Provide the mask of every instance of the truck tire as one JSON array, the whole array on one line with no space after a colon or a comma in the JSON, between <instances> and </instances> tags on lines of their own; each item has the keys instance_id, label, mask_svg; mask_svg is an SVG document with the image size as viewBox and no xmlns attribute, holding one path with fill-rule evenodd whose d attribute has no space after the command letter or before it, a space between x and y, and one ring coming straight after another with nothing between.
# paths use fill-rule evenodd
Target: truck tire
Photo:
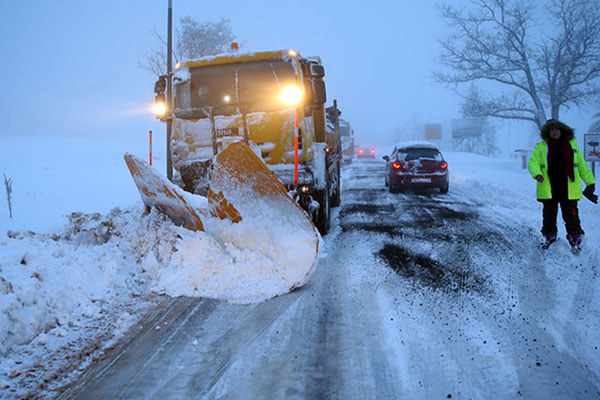
<instances>
[{"instance_id":1,"label":"truck tire","mask_svg":"<svg viewBox=\"0 0 600 400\"><path fill-rule=\"evenodd\" d=\"M330 211L329 194L327 188L321 191L320 191L315 194L316 199L319 204L319 209L317 213L317 217L315 223L316 226L322 236L326 235L330 228Z\"/></svg>"},{"instance_id":2,"label":"truck tire","mask_svg":"<svg viewBox=\"0 0 600 400\"><path fill-rule=\"evenodd\" d=\"M341 188L340 171L340 167L338 163L336 170L337 182L336 189L332 195L330 201L330 206L333 207L338 207L341 203Z\"/></svg>"}]
</instances>

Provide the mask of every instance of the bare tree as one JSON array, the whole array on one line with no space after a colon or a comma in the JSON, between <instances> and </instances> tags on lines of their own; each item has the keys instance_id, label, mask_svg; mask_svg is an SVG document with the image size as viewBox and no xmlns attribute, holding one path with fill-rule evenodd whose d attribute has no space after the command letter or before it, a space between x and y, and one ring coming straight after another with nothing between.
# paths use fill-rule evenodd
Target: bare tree
<instances>
[{"instance_id":1,"label":"bare tree","mask_svg":"<svg viewBox=\"0 0 600 400\"><path fill-rule=\"evenodd\" d=\"M232 31L230 25L230 20L223 18L216 22L211 22L201 23L189 16L180 19L179 25L175 30L174 40L173 59L177 62L186 59L190 59L227 52L231 43L235 40L235 36ZM138 63L140 67L152 74L158 76L166 74L167 68L167 41L155 28L151 32L152 36L159 42L158 46L154 48L145 56L144 60Z\"/></svg>"},{"instance_id":2,"label":"bare tree","mask_svg":"<svg viewBox=\"0 0 600 400\"><path fill-rule=\"evenodd\" d=\"M600 113L597 113L593 115L594 120L588 129L590 133L600 133Z\"/></svg>"},{"instance_id":3,"label":"bare tree","mask_svg":"<svg viewBox=\"0 0 600 400\"><path fill-rule=\"evenodd\" d=\"M596 0L550 0L548 5L542 10L536 8L534 0L471 0L471 8L460 9L450 5L441 6L443 17L449 21L452 33L440 43L443 49L440 62L449 67L451 72L439 72L434 75L437 81L451 85L464 97L463 111L466 115L530 121L541 127L549 116L558 120L561 109L582 105L600 95L600 10ZM537 11L543 11L543 17L538 24L536 16ZM468 89L463 93L465 84L469 84Z\"/></svg>"}]
</instances>

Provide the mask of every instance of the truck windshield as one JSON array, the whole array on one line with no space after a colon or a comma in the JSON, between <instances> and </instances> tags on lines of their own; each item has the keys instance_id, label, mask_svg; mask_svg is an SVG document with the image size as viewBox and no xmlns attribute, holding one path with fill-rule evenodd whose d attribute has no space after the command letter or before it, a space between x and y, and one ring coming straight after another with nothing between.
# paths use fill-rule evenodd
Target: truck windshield
<instances>
[{"instance_id":1,"label":"truck windshield","mask_svg":"<svg viewBox=\"0 0 600 400\"><path fill-rule=\"evenodd\" d=\"M278 101L278 93L284 86L296 83L295 71L291 63L281 60L270 60L266 61L248 62L200 67L190 69L191 79L185 83L176 87L176 115L192 117L204 117L197 112L211 106L215 115L229 115L239 112L239 107L246 112L272 111L286 107Z\"/></svg>"}]
</instances>

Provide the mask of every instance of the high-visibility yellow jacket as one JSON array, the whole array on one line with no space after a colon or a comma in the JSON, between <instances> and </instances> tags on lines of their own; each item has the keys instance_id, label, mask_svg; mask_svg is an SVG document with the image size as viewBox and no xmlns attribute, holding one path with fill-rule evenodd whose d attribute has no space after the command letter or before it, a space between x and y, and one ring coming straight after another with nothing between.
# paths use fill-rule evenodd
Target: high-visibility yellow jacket
<instances>
[{"instance_id":1,"label":"high-visibility yellow jacket","mask_svg":"<svg viewBox=\"0 0 600 400\"><path fill-rule=\"evenodd\" d=\"M550 182L548 174L548 163L547 158L548 146L545 140L537 143L528 162L528 168L531 175L534 179L538 175L542 175L544 179L543 182L537 182L537 187L536 194L538 200L552 199L552 194ZM568 200L578 200L582 198L582 191L581 178L588 185L595 184L595 179L577 144L575 139L568 141L573 149L574 161L574 182L567 178L568 184Z\"/></svg>"}]
</instances>

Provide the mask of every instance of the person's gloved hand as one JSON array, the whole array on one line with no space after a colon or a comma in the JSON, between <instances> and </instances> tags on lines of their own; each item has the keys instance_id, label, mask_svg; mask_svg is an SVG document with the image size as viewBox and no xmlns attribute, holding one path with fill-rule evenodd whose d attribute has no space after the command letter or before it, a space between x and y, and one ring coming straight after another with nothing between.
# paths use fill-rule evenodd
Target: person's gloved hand
<instances>
[{"instance_id":1,"label":"person's gloved hand","mask_svg":"<svg viewBox=\"0 0 600 400\"><path fill-rule=\"evenodd\" d=\"M598 195L595 195L594 193L595 189L595 185L593 183L592 185L588 185L582 193L586 198L596 204L598 203Z\"/></svg>"},{"instance_id":2,"label":"person's gloved hand","mask_svg":"<svg viewBox=\"0 0 600 400\"><path fill-rule=\"evenodd\" d=\"M544 181L544 179L542 175L539 175L535 176L536 181L540 182L540 183Z\"/></svg>"}]
</instances>

